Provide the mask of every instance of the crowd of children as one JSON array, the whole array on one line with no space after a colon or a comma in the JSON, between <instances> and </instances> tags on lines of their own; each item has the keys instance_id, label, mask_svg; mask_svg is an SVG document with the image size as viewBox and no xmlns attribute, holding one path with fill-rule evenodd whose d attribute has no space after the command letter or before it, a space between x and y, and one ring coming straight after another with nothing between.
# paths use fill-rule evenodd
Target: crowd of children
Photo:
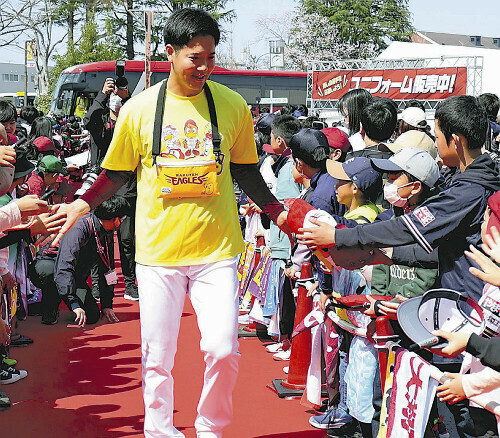
<instances>
[{"instance_id":1,"label":"crowd of children","mask_svg":"<svg viewBox=\"0 0 500 438\"><path fill-rule=\"evenodd\" d=\"M326 212L333 221L313 218L292 239L271 224L270 231L250 200L243 200L240 211L246 219L247 251L240 263L241 288L240 324L256 323L267 326L267 334L279 342L266 346L276 360L289 360L294 323L296 290L303 264L309 261L313 267L315 284L309 291L317 308L324 310L338 296L367 295L367 309L362 313L348 312L356 327L369 328L378 316L388 316L402 347L409 348L412 342L397 324L397 310L401 302L437 288L451 289L478 302L490 311L487 337L498 337L500 320L497 288L499 268L480 252L481 247L497 263L499 239L495 228L486 225L500 214L497 198L500 189L497 122L500 99L493 95L450 97L436 107L433 130L419 102L413 101L400 114L394 101L373 97L363 90L351 90L339 102L339 109L345 117L345 124L320 130L304 125L289 115L262 115L255 125L258 149L263 151L261 173L274 190L279 201L300 197L316 209ZM309 420L312 426L326 430L328 436L387 436L380 425L383 397L377 350L372 340L351 333L333 324L338 352L338 365L332 374L327 358L333 345L323 336L323 381L328 387L327 408ZM447 403L454 420L450 433L446 431L434 402L428 424L428 432L441 437L456 433L461 437L493 436L498 434L495 417L491 412L470 406L466 397L482 392L490 393L493 401L498 394L498 373L484 364L485 353L470 345L478 336L472 335L466 349L480 358L471 361L454 357L446 350L420 350L417 354L453 378L437 388L438 397ZM359 263L359 251L378 251L381 256L375 263ZM260 250L260 265L252 266L252 255ZM314 405L320 405L318 397L308 392L307 399ZM392 300L371 299L370 295L390 295ZM478 383L475 374L484 372L484 383ZM319 329L332 334L326 321ZM328 249L331 257L328 264L322 255ZM470 378L457 374L471 368ZM310 374L313 366L321 358L311 357ZM264 235L265 247L256 239ZM495 344L488 344L490 358ZM439 331L445 338L453 335Z\"/></svg>"},{"instance_id":2,"label":"crowd of children","mask_svg":"<svg viewBox=\"0 0 500 438\"><path fill-rule=\"evenodd\" d=\"M450 343L441 350L419 350L419 355L452 378L437 388L437 398L448 403L459 437L493 436L498 418L486 410L472 407L466 398L485 393L498 400L499 380L500 267L500 183L498 163L499 131L497 121L500 99L494 95L450 97L436 107L434 128L429 124L420 103L413 101L399 115L396 103L388 99L373 98L366 90L351 90L338 103L346 122L332 128L307 113L307 108L284 106L280 114L263 113L255 119L255 134L261 174L274 196L287 206L290 199L301 198L330 219L313 218L293 236L289 236L268 219L243 192L239 197L242 230L248 247L240 262L240 323L244 326L257 321L277 343L266 345L275 360L289 361L295 324L296 298L302 266L310 262L314 274L309 292L316 308L326 311L337 296L366 295L368 304L362 312L348 312L351 323L369 332L375 318L387 315L404 348L412 342L396 324L399 303L437 288L451 289L480 303L489 312L488 339L472 334L436 332ZM49 205L72 200L83 171L63 160L89 146L80 139L83 131L76 117L54 120L40 115L35 108L24 108L18 117L16 109L8 102L0 102L0 146L0 216L0 270L2 289L0 335L2 359L0 383L9 384L27 376L9 355L10 347L34 342L17 331L17 320L29 315L28 301L35 302L36 289L29 280L32 266L31 244L58 229L64 217ZM383 437L384 397L378 354L373 340L326 322L315 329L325 357L316 348L310 362L323 371L328 397L321 412L319 395L311 391L306 398L320 410L309 422L313 427L326 430L327 436ZM448 436L434 402L427 427L438 437ZM386 264L359 263L358 252L376 250ZM57 308L44 309L42 300L42 323L53 324L57 319ZM261 251L260 268L251 264L256 251ZM0 390L0 405L8 406L8 397ZM333 345L337 360L325 359ZM370 295L387 295L393 299L372 299ZM466 350L466 360L455 357Z\"/></svg>"}]
</instances>

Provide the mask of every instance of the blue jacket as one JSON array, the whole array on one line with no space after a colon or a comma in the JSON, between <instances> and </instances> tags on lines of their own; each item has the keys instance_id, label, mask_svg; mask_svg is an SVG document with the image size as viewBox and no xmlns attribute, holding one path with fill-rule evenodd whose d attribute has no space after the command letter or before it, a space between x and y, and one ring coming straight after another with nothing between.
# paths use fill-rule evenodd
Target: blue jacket
<instances>
[{"instance_id":1,"label":"blue jacket","mask_svg":"<svg viewBox=\"0 0 500 438\"><path fill-rule=\"evenodd\" d=\"M286 198L297 198L300 194L300 190L301 186L295 182L292 174L292 170L294 165L292 158L280 157L272 167L276 170L277 179L275 196L279 202L283 203ZM270 230L270 246L272 258L286 259L289 257L291 247L289 239L287 235L277 227L278 226L271 221Z\"/></svg>"}]
</instances>

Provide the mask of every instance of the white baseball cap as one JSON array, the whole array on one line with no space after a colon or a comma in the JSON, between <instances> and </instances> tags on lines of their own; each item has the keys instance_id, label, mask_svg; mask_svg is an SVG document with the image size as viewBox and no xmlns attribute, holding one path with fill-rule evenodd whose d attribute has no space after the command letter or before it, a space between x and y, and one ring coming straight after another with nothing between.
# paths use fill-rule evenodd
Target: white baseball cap
<instances>
[{"instance_id":1,"label":"white baseball cap","mask_svg":"<svg viewBox=\"0 0 500 438\"><path fill-rule=\"evenodd\" d=\"M372 164L379 172L395 173L403 171L407 172L432 189L440 177L439 167L433 157L428 153L420 149L407 147L402 149L388 159L372 159Z\"/></svg>"},{"instance_id":2,"label":"white baseball cap","mask_svg":"<svg viewBox=\"0 0 500 438\"><path fill-rule=\"evenodd\" d=\"M407 107L400 115L400 119L407 123L409 125L413 127L424 127L428 123L422 124L420 122L426 122L425 112L421 109L417 107Z\"/></svg>"}]
</instances>

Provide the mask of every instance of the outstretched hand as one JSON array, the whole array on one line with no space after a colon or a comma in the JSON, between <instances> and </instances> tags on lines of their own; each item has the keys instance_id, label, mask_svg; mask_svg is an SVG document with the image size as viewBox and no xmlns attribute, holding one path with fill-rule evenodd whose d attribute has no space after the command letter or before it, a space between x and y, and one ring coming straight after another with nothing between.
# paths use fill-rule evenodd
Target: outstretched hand
<instances>
[{"instance_id":1,"label":"outstretched hand","mask_svg":"<svg viewBox=\"0 0 500 438\"><path fill-rule=\"evenodd\" d=\"M50 207L47 202L39 199L37 195L26 195L22 197L15 200L15 204L16 203L21 213L21 217L24 219L30 216L48 212Z\"/></svg>"},{"instance_id":2,"label":"outstretched hand","mask_svg":"<svg viewBox=\"0 0 500 438\"><path fill-rule=\"evenodd\" d=\"M69 204L59 204L59 212L64 212L66 215L66 220L64 224L56 236L51 245L53 247L58 246L61 239L63 235L71 229L78 220L81 217L90 211L90 207L84 200L78 199L73 202Z\"/></svg>"},{"instance_id":3,"label":"outstretched hand","mask_svg":"<svg viewBox=\"0 0 500 438\"><path fill-rule=\"evenodd\" d=\"M490 232L486 234L482 247L482 250L489 256L497 263L500 263L500 234L496 227L492 225Z\"/></svg>"},{"instance_id":4,"label":"outstretched hand","mask_svg":"<svg viewBox=\"0 0 500 438\"><path fill-rule=\"evenodd\" d=\"M452 379L437 387L437 395L440 401L445 402L452 404L456 403L466 398L462 383L462 374L449 373L445 373L445 376Z\"/></svg>"},{"instance_id":5,"label":"outstretched hand","mask_svg":"<svg viewBox=\"0 0 500 438\"><path fill-rule=\"evenodd\" d=\"M55 206L55 213L44 213L36 216L30 226L30 229L32 236L41 234L46 236L57 233L64 224L66 220L66 213L62 211L57 211L59 206Z\"/></svg>"},{"instance_id":6,"label":"outstretched hand","mask_svg":"<svg viewBox=\"0 0 500 438\"><path fill-rule=\"evenodd\" d=\"M487 283L491 284L495 286L500 287L500 268L480 251L476 248L470 244L470 251L465 251L465 255L479 265L480 269L473 267L469 268L470 273L480 279ZM484 244L482 248L485 248ZM491 252L491 249L488 250Z\"/></svg>"}]
</instances>

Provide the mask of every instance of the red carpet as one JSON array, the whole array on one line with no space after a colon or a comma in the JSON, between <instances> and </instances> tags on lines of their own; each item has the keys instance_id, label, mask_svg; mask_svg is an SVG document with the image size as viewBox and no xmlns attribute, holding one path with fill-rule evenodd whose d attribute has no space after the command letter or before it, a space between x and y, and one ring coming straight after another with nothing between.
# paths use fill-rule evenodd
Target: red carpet
<instances>
[{"instance_id":1,"label":"red carpet","mask_svg":"<svg viewBox=\"0 0 500 438\"><path fill-rule=\"evenodd\" d=\"M27 370L29 374L27 378L14 384L1 386L9 394L13 407L0 413L0 436L8 438L26 437L77 438L142 436L143 414L140 368L140 333L138 304L122 299L123 286L118 288L114 307L121 322L114 324L100 323L82 330L72 325L72 313L64 309L57 325L51 326L42 325L39 317L29 317L27 321L19 322L19 331L35 340L31 346L11 349L11 356L19 361L18 368ZM262 342L256 338L240 339L240 373L234 396L234 421L224 432L225 438L317 438L326 436L324 432L312 429L307 422L311 412L296 400L282 400L266 387L274 378L284 378L282 369L287 363L273 361L271 355L265 352ZM201 389L204 365L199 348L199 334L194 313L187 299L181 325L175 369L175 425L189 438L195 437L194 424L197 402Z\"/></svg>"}]
</instances>

